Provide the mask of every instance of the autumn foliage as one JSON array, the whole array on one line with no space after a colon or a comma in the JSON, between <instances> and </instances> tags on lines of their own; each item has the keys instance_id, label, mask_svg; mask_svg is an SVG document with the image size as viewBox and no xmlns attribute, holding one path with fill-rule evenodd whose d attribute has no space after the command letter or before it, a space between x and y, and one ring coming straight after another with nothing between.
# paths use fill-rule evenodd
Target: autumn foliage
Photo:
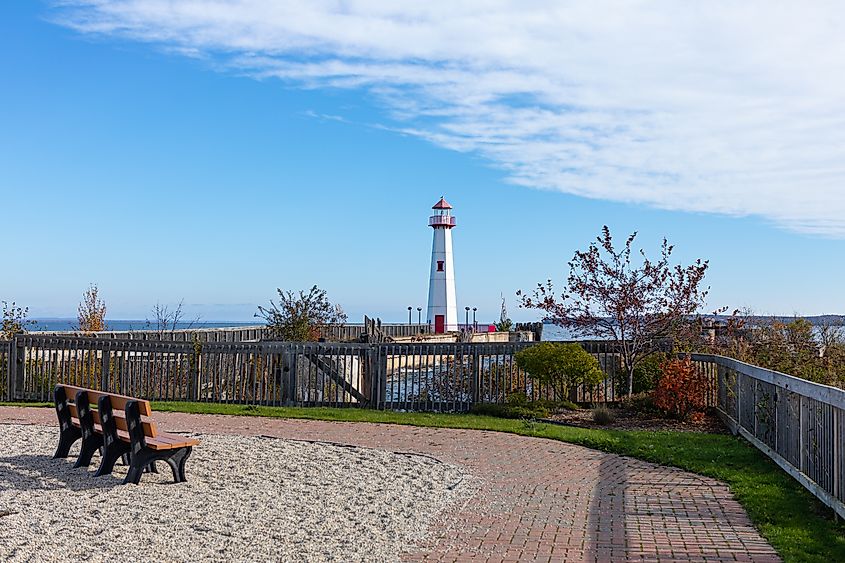
<instances>
[{"instance_id":1,"label":"autumn foliage","mask_svg":"<svg viewBox=\"0 0 845 563\"><path fill-rule=\"evenodd\" d=\"M92 283L83 295L83 298L78 307L78 330L85 332L98 332L106 330L106 324L105 320L106 310L106 305L100 297L98 286Z\"/></svg>"},{"instance_id":2,"label":"autumn foliage","mask_svg":"<svg viewBox=\"0 0 845 563\"><path fill-rule=\"evenodd\" d=\"M675 359L664 362L661 367L662 372L653 394L655 406L670 416L683 420L700 420L703 416L707 406L706 402L708 383L706 376L698 370L689 357L682 359Z\"/></svg>"}]
</instances>

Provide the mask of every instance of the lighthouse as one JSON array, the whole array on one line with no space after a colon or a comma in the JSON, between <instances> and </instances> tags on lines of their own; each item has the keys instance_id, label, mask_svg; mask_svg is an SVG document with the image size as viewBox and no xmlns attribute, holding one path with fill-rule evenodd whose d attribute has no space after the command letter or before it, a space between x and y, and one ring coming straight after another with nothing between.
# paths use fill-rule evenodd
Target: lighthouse
<instances>
[{"instance_id":1,"label":"lighthouse","mask_svg":"<svg viewBox=\"0 0 845 563\"><path fill-rule=\"evenodd\" d=\"M435 333L441 333L458 330L458 325L451 230L456 224L455 217L451 215L452 206L442 197L433 207L433 213L429 218L429 226L433 228L433 235L427 317L429 325L433 324Z\"/></svg>"}]
</instances>

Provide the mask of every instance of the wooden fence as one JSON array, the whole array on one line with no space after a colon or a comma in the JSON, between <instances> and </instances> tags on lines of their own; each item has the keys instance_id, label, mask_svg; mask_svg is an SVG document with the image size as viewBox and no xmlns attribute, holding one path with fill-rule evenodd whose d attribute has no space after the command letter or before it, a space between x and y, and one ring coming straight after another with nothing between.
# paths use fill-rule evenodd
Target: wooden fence
<instances>
[{"instance_id":1,"label":"wooden fence","mask_svg":"<svg viewBox=\"0 0 845 563\"><path fill-rule=\"evenodd\" d=\"M475 402L503 403L511 393L521 392L532 398L562 399L551 389L537 384L515 364L514 353L535 343L381 343L197 342L158 341L31 334L16 336L12 342L1 344L8 359L4 386L0 390L0 399L22 401L50 401L55 383L62 382L156 400L170 400L279 405L367 406L375 408L426 410L468 410ZM613 401L617 396L619 357L608 342L583 342L583 346L597 357L607 377L600 385L576 389L569 398L581 401Z\"/></svg>"},{"instance_id":2,"label":"wooden fence","mask_svg":"<svg viewBox=\"0 0 845 563\"><path fill-rule=\"evenodd\" d=\"M845 390L814 383L788 375L754 366L725 357L708 355L693 355L693 360L704 370L715 375L718 384L717 411L734 433L738 433L771 458L782 468L838 514L845 519L845 465L842 458L845 448Z\"/></svg>"}]
</instances>

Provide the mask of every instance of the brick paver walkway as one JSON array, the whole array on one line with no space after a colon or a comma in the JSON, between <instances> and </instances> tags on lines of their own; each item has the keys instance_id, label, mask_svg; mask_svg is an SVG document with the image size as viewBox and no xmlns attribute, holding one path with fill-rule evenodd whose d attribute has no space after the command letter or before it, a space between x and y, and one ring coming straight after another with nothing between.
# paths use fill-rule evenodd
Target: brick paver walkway
<instances>
[{"instance_id":1,"label":"brick paver walkway","mask_svg":"<svg viewBox=\"0 0 845 563\"><path fill-rule=\"evenodd\" d=\"M427 542L405 559L432 561L685 561L780 561L773 549L757 532L727 486L715 480L679 470L555 441L482 431L424 428L362 423L342 423L158 412L155 417L166 430L203 433L257 435L336 442L395 451L411 451L430 455L446 462L461 465L481 480L479 490L470 501L442 519ZM0 407L0 422L17 422L55 424L55 415L51 409Z\"/></svg>"}]
</instances>

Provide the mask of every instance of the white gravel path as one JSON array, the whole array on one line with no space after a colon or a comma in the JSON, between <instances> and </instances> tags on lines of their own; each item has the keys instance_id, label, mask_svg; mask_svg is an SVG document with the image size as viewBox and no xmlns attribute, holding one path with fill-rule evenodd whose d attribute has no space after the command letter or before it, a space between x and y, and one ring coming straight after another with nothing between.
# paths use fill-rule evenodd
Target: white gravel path
<instances>
[{"instance_id":1,"label":"white gravel path","mask_svg":"<svg viewBox=\"0 0 845 563\"><path fill-rule=\"evenodd\" d=\"M2 424L0 428L0 561L109 560L144 561L393 561L424 536L433 520L469 497L474 486L462 469L422 456L397 454L375 450L256 437L205 435L187 463L188 483L173 484L169 467L159 462L159 474L144 474L140 486L120 485L126 468L118 466L113 477L93 478L98 456L88 471L72 468L78 444L68 460L52 460L58 428L28 425Z\"/></svg>"}]
</instances>

